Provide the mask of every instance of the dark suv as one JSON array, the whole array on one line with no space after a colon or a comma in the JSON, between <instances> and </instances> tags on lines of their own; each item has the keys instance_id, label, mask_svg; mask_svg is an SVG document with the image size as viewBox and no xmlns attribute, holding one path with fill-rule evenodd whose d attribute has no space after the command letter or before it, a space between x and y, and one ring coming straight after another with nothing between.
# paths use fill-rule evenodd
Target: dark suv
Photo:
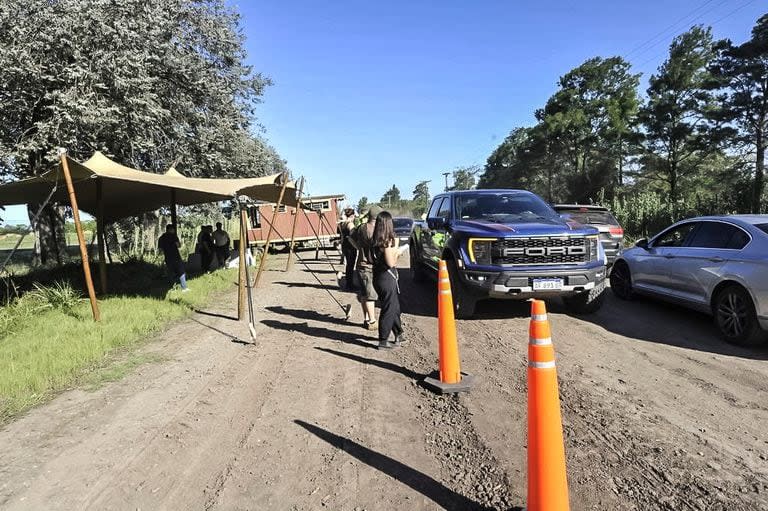
<instances>
[{"instance_id":1,"label":"dark suv","mask_svg":"<svg viewBox=\"0 0 768 511\"><path fill-rule=\"evenodd\" d=\"M457 318L466 318L472 316L477 301L486 298L516 299L561 297L568 308L577 313L595 312L601 305L606 282L606 261L596 228L562 218L543 200L531 192L520 190L473 190L443 193L435 197L428 211L426 224L415 223L410 246L411 269L415 280L421 280L428 276L435 278L439 259L447 260Z\"/></svg>"},{"instance_id":2,"label":"dark suv","mask_svg":"<svg viewBox=\"0 0 768 511\"><path fill-rule=\"evenodd\" d=\"M612 265L623 249L623 229L611 212L605 207L593 205L583 205L560 204L552 206L559 214L566 215L570 219L585 225L590 225L596 227L600 234L600 240L606 254L608 266Z\"/></svg>"}]
</instances>

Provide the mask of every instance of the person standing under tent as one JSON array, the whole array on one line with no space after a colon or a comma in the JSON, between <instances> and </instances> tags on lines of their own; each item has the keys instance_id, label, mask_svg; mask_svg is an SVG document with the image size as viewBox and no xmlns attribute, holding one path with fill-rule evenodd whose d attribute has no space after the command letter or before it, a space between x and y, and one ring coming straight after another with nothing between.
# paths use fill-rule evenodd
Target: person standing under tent
<instances>
[{"instance_id":1,"label":"person standing under tent","mask_svg":"<svg viewBox=\"0 0 768 511\"><path fill-rule=\"evenodd\" d=\"M359 225L352 233L349 238L351 243L358 251L356 267L360 283L358 298L362 307L364 319L363 326L370 331L376 328L375 303L378 297L373 284L373 269L372 238L374 230L376 216L383 210L377 206L371 206L367 214L367 222Z\"/></svg>"},{"instance_id":2,"label":"person standing under tent","mask_svg":"<svg viewBox=\"0 0 768 511\"><path fill-rule=\"evenodd\" d=\"M354 228L355 211L352 207L344 210L345 219L340 226L341 241L341 247L343 256L345 263L345 287L348 292L354 290L354 273L358 251L349 239Z\"/></svg>"},{"instance_id":3,"label":"person standing under tent","mask_svg":"<svg viewBox=\"0 0 768 511\"><path fill-rule=\"evenodd\" d=\"M216 229L212 234L215 254L218 262L218 266L221 268L225 267L229 257L229 253L230 239L228 233L222 229L222 222L216 222Z\"/></svg>"},{"instance_id":4,"label":"person standing under tent","mask_svg":"<svg viewBox=\"0 0 768 511\"><path fill-rule=\"evenodd\" d=\"M197 237L196 252L201 256L201 268L203 272L209 272L214 253L214 249L213 240L211 234L212 230L212 226L203 225Z\"/></svg>"},{"instance_id":5,"label":"person standing under tent","mask_svg":"<svg viewBox=\"0 0 768 511\"><path fill-rule=\"evenodd\" d=\"M164 253L164 259L167 269L174 277L178 279L183 292L189 291L186 281L185 267L179 251L180 243L179 239L176 234L175 225L169 223L166 227L166 231L158 240L158 248Z\"/></svg>"},{"instance_id":6,"label":"person standing under tent","mask_svg":"<svg viewBox=\"0 0 768 511\"><path fill-rule=\"evenodd\" d=\"M373 282L379 299L380 313L378 330L379 338L378 349L393 349L401 346L403 330L401 323L401 311L399 297L399 277L397 267L397 260L402 251L399 247L398 239L395 235L394 226L391 214L386 211L377 214L372 240L373 274Z\"/></svg>"}]
</instances>

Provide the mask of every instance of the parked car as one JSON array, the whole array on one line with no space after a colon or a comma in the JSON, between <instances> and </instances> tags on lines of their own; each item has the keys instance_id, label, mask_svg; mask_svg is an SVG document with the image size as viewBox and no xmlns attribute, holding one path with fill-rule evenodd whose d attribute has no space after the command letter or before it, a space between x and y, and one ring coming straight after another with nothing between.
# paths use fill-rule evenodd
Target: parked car
<instances>
[{"instance_id":1,"label":"parked car","mask_svg":"<svg viewBox=\"0 0 768 511\"><path fill-rule=\"evenodd\" d=\"M566 221L538 196L527 190L501 190L449 191L435 196L428 211L426 224L418 223L412 234L410 246L411 270L415 281L429 277L436 278L439 259L446 259L457 318L467 318L473 315L477 301L488 298L517 299L561 297L568 308L577 313L594 313L602 305L606 280L606 259L596 228Z\"/></svg>"},{"instance_id":2,"label":"parked car","mask_svg":"<svg viewBox=\"0 0 768 511\"><path fill-rule=\"evenodd\" d=\"M394 228L396 237L398 237L400 244L408 244L412 230L413 230L414 222L413 218L403 217L394 217L393 220Z\"/></svg>"},{"instance_id":3,"label":"parked car","mask_svg":"<svg viewBox=\"0 0 768 511\"><path fill-rule=\"evenodd\" d=\"M608 267L612 265L617 257L621 252L623 248L623 229L611 212L606 207L591 205L558 204L553 206L556 211L579 223L596 227L600 234L600 239L607 257L608 263Z\"/></svg>"},{"instance_id":4,"label":"parked car","mask_svg":"<svg viewBox=\"0 0 768 511\"><path fill-rule=\"evenodd\" d=\"M649 240L638 240L635 247L625 250L615 263L609 279L613 293L621 299L630 299L636 294L648 295L675 302L713 315L716 324L724 340L739 344L755 344L767 338L768 324L768 215L732 215L694 218L676 223Z\"/></svg>"}]
</instances>

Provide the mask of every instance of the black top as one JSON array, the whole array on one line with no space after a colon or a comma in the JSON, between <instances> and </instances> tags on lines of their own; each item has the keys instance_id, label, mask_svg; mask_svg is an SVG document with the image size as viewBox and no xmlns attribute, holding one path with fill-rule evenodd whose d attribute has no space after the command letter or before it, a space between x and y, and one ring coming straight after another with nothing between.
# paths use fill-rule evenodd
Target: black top
<instances>
[{"instance_id":1,"label":"black top","mask_svg":"<svg viewBox=\"0 0 768 511\"><path fill-rule=\"evenodd\" d=\"M158 247L163 253L165 258L165 262L168 263L181 261L181 257L178 248L179 240L176 234L167 232L160 236L158 243Z\"/></svg>"}]
</instances>

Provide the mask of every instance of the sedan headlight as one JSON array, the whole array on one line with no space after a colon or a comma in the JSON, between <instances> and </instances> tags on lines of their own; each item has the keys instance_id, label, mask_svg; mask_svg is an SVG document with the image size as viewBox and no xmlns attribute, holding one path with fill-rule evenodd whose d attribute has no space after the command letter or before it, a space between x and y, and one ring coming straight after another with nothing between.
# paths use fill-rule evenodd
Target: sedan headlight
<instances>
[{"instance_id":1,"label":"sedan headlight","mask_svg":"<svg viewBox=\"0 0 768 511\"><path fill-rule=\"evenodd\" d=\"M470 238L468 241L468 250L470 259L473 263L480 264L492 264L492 243L497 240L494 239L480 238Z\"/></svg>"},{"instance_id":2,"label":"sedan headlight","mask_svg":"<svg viewBox=\"0 0 768 511\"><path fill-rule=\"evenodd\" d=\"M587 247L589 256L589 261L596 261L599 257L598 244L600 243L598 236L586 236L587 243Z\"/></svg>"}]
</instances>

